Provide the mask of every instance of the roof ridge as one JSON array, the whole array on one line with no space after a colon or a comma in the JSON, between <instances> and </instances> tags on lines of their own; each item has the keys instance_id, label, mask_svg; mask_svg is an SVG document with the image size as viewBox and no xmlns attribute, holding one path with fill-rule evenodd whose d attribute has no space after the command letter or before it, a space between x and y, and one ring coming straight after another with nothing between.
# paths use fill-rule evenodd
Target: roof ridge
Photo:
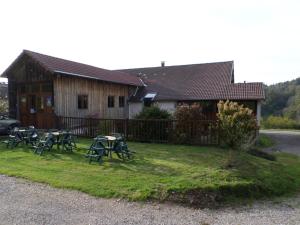
<instances>
[{"instance_id":1,"label":"roof ridge","mask_svg":"<svg viewBox=\"0 0 300 225\"><path fill-rule=\"evenodd\" d=\"M229 63L234 63L234 60L231 60L227 61L219 61L215 62L199 63L185 64L175 65L163 66L164 67L167 68L173 67L190 66L204 65L211 64ZM117 69L113 71L123 71L128 70L145 69L149 69L162 68L162 67L162 66L154 66L150 67L139 67L133 68L121 69Z\"/></svg>"},{"instance_id":2,"label":"roof ridge","mask_svg":"<svg viewBox=\"0 0 300 225\"><path fill-rule=\"evenodd\" d=\"M29 50L24 49L23 52L28 53L37 60L39 61L41 60L36 59L32 53L34 54L38 54L42 56L49 57L55 59L62 60L72 63L74 63L86 66L93 67L95 68L104 70L109 71L113 71L115 70L110 70L102 68L88 64L79 62L66 59L62 58L49 55L40 53L38 52L36 52Z\"/></svg>"},{"instance_id":3,"label":"roof ridge","mask_svg":"<svg viewBox=\"0 0 300 225\"><path fill-rule=\"evenodd\" d=\"M263 82L239 82L237 83L232 83L228 85L244 84L263 84Z\"/></svg>"}]
</instances>

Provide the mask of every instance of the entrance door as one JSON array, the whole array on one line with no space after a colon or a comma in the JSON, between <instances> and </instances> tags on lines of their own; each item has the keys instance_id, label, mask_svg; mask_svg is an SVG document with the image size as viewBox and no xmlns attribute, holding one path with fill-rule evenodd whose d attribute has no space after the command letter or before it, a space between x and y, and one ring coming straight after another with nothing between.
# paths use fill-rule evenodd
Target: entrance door
<instances>
[{"instance_id":1,"label":"entrance door","mask_svg":"<svg viewBox=\"0 0 300 225\"><path fill-rule=\"evenodd\" d=\"M55 119L53 109L53 102L52 95L48 93L42 93L37 96L37 114L36 112L37 118L36 118L38 126L38 127L45 128L54 128L55 123Z\"/></svg>"},{"instance_id":2,"label":"entrance door","mask_svg":"<svg viewBox=\"0 0 300 225\"><path fill-rule=\"evenodd\" d=\"M38 128L44 128L46 129L55 127L55 116L53 110L53 104L52 83L36 83L38 84L21 85L20 91L19 104L20 115L20 119L22 126L26 126L33 125Z\"/></svg>"}]
</instances>

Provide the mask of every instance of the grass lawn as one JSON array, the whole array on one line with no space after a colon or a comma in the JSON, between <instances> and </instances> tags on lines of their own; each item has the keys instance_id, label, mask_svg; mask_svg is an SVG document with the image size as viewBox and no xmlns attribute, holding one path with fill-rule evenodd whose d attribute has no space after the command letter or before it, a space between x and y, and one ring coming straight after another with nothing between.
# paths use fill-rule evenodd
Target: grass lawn
<instances>
[{"instance_id":1,"label":"grass lawn","mask_svg":"<svg viewBox=\"0 0 300 225\"><path fill-rule=\"evenodd\" d=\"M271 147L274 145L275 145L275 141L270 137L269 136L264 134L260 134L258 141L258 147L262 148L266 148Z\"/></svg>"},{"instance_id":2,"label":"grass lawn","mask_svg":"<svg viewBox=\"0 0 300 225\"><path fill-rule=\"evenodd\" d=\"M73 153L66 153L55 150L51 152L47 152L42 156L34 155L31 150L25 147L20 147L12 150L6 149L4 144L0 144L0 173L24 178L34 181L47 183L54 187L67 188L79 190L95 196L124 198L132 200L141 200L152 199L161 200L170 199L174 193L185 201L186 193L194 193L197 197L199 193L214 193L223 199L234 197L255 197L280 195L297 191L300 187L300 157L284 154L277 154L277 161L273 162L244 153L237 156L242 162L235 169L224 169L224 165L227 159L227 151L216 147L201 147L159 144L139 143L129 143L129 147L138 153L133 161L123 162L115 157L111 159L105 158L102 165L95 163L89 164L83 155L90 144L90 139L79 139L78 150Z\"/></svg>"}]
</instances>

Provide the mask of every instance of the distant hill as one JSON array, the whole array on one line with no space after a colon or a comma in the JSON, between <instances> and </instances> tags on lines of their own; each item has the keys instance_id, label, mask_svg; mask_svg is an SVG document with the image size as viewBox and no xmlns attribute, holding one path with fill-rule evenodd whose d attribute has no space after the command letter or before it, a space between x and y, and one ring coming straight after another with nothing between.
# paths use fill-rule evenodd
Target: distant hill
<instances>
[{"instance_id":1,"label":"distant hill","mask_svg":"<svg viewBox=\"0 0 300 225\"><path fill-rule=\"evenodd\" d=\"M4 98L7 99L8 95L8 84L3 82L0 82L0 98Z\"/></svg>"},{"instance_id":2,"label":"distant hill","mask_svg":"<svg viewBox=\"0 0 300 225\"><path fill-rule=\"evenodd\" d=\"M284 116L297 121L300 122L300 78L294 80L267 86L265 86L266 97L266 101L262 104L262 114L264 118L271 115L278 116Z\"/></svg>"}]
</instances>

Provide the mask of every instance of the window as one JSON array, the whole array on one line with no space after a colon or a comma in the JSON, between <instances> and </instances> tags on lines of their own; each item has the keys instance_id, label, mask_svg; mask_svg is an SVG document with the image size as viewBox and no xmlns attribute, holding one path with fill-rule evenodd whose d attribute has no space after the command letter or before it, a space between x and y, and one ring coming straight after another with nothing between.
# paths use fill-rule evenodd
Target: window
<instances>
[{"instance_id":1,"label":"window","mask_svg":"<svg viewBox=\"0 0 300 225\"><path fill-rule=\"evenodd\" d=\"M108 106L109 108L113 108L114 106L114 96L108 96Z\"/></svg>"},{"instance_id":2,"label":"window","mask_svg":"<svg viewBox=\"0 0 300 225\"><path fill-rule=\"evenodd\" d=\"M44 110L44 97L42 96L38 96L37 99L37 110L40 111Z\"/></svg>"},{"instance_id":3,"label":"window","mask_svg":"<svg viewBox=\"0 0 300 225\"><path fill-rule=\"evenodd\" d=\"M121 108L125 106L125 97L123 96L119 96L119 107Z\"/></svg>"},{"instance_id":4,"label":"window","mask_svg":"<svg viewBox=\"0 0 300 225\"><path fill-rule=\"evenodd\" d=\"M36 105L37 107L36 100L36 96L34 95L30 95L29 98L29 105L30 109L29 109L31 114L37 113L36 112Z\"/></svg>"},{"instance_id":5,"label":"window","mask_svg":"<svg viewBox=\"0 0 300 225\"><path fill-rule=\"evenodd\" d=\"M78 109L87 109L88 107L88 96L86 95L78 95Z\"/></svg>"},{"instance_id":6,"label":"window","mask_svg":"<svg viewBox=\"0 0 300 225\"><path fill-rule=\"evenodd\" d=\"M153 101L156 96L156 93L147 93L144 97L143 101L144 99L144 106L146 107L150 107Z\"/></svg>"}]
</instances>

